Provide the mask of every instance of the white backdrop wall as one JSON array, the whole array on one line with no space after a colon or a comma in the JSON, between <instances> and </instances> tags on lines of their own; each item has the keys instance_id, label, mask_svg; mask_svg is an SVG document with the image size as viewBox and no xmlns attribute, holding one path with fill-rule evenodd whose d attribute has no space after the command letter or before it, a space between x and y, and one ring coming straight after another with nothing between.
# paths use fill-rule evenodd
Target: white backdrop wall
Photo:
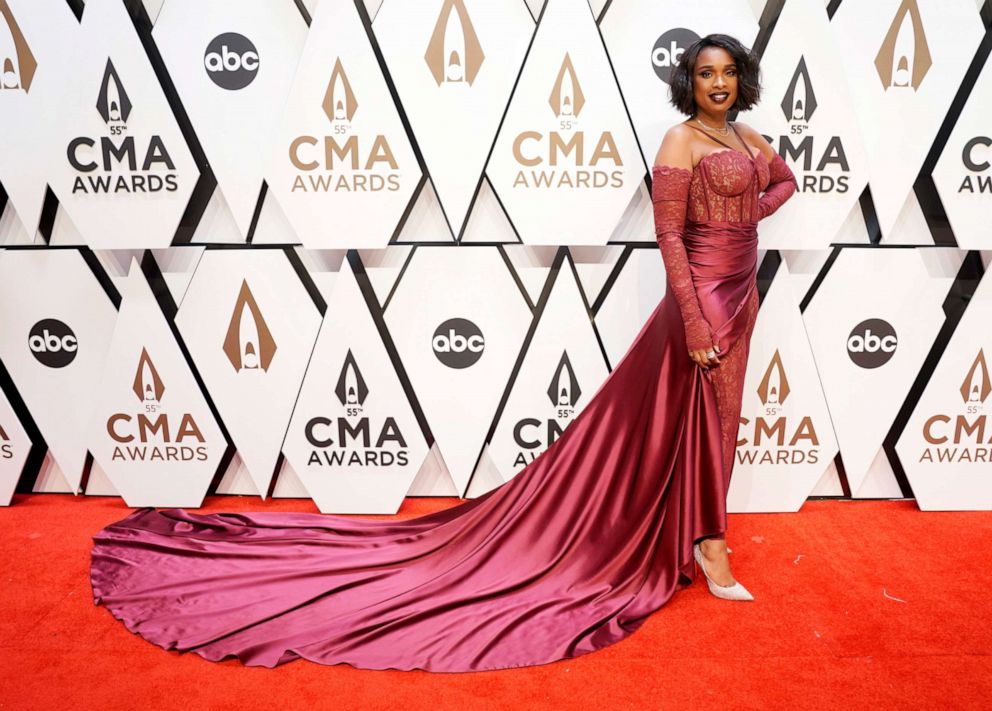
<instances>
[{"instance_id":1,"label":"white backdrop wall","mask_svg":"<svg viewBox=\"0 0 992 711\"><path fill-rule=\"evenodd\" d=\"M665 273L654 239L648 170L665 129L681 118L667 102L667 76L687 44L710 31L734 34L762 56L763 102L739 119L757 128L792 167L801 187L796 196L759 227L761 312L752 343L729 510L796 511L809 496L914 497L923 509L992 509L992 282L986 273L992 255L991 6L984 0L546 0L0 0L0 505L16 490L120 496L127 506L199 506L208 492L312 498L324 512L394 513L405 495L477 496L507 481L568 427L620 359L665 291Z\"/></svg>"}]
</instances>

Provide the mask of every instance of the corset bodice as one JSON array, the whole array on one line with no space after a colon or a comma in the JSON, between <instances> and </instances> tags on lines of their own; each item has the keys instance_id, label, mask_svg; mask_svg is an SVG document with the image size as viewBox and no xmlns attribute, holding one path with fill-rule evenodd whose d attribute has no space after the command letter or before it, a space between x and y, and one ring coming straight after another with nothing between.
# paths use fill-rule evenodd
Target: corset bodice
<instances>
[{"instance_id":1,"label":"corset bodice","mask_svg":"<svg viewBox=\"0 0 992 711\"><path fill-rule=\"evenodd\" d=\"M760 153L752 157L734 149L723 149L706 155L693 168L690 182L686 218L694 222L716 221L723 222L757 222L759 218L758 201L760 193L769 185L769 164Z\"/></svg>"}]
</instances>

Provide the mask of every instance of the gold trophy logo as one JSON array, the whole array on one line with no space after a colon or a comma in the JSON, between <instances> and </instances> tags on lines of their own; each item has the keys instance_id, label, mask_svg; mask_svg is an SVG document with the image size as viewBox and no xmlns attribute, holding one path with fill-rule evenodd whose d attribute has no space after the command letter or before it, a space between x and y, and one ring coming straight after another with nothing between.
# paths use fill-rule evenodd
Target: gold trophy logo
<instances>
[{"instance_id":1,"label":"gold trophy logo","mask_svg":"<svg viewBox=\"0 0 992 711\"><path fill-rule=\"evenodd\" d=\"M983 349L979 349L978 353L962 383L960 390L964 403L984 403L992 390L992 381L985 358Z\"/></svg>"},{"instance_id":2,"label":"gold trophy logo","mask_svg":"<svg viewBox=\"0 0 992 711\"><path fill-rule=\"evenodd\" d=\"M916 0L903 0L895 15L874 62L883 87L887 90L891 87L911 87L914 91L918 89L924 77L932 65L932 60L925 34L918 5Z\"/></svg>"},{"instance_id":3,"label":"gold trophy logo","mask_svg":"<svg viewBox=\"0 0 992 711\"><path fill-rule=\"evenodd\" d=\"M549 97L549 104L556 117L578 117L585 103L585 99L571 60L570 55L566 52Z\"/></svg>"},{"instance_id":4,"label":"gold trophy logo","mask_svg":"<svg viewBox=\"0 0 992 711\"><path fill-rule=\"evenodd\" d=\"M438 86L447 83L465 83L472 85L485 57L463 0L446 0L443 4L425 54L425 59Z\"/></svg>"},{"instance_id":5,"label":"gold trophy logo","mask_svg":"<svg viewBox=\"0 0 992 711\"><path fill-rule=\"evenodd\" d=\"M335 62L323 100L322 107L331 122L342 121L351 121L357 109L357 101L351 87L350 83L339 58Z\"/></svg>"},{"instance_id":6,"label":"gold trophy logo","mask_svg":"<svg viewBox=\"0 0 992 711\"><path fill-rule=\"evenodd\" d=\"M277 347L246 280L243 280L228 327L223 346L223 350L236 371L260 369L267 372Z\"/></svg>"},{"instance_id":7,"label":"gold trophy logo","mask_svg":"<svg viewBox=\"0 0 992 711\"><path fill-rule=\"evenodd\" d=\"M27 93L31 85L37 66L36 61L6 1L0 0L0 90L15 90L22 89Z\"/></svg>"},{"instance_id":8,"label":"gold trophy logo","mask_svg":"<svg viewBox=\"0 0 992 711\"><path fill-rule=\"evenodd\" d=\"M790 387L778 349L777 348L757 388L757 392L762 403L766 405L782 405L790 394Z\"/></svg>"},{"instance_id":9,"label":"gold trophy logo","mask_svg":"<svg viewBox=\"0 0 992 711\"><path fill-rule=\"evenodd\" d=\"M142 349L134 379L132 388L138 399L144 403L159 404L164 394L164 385L146 349Z\"/></svg>"}]
</instances>

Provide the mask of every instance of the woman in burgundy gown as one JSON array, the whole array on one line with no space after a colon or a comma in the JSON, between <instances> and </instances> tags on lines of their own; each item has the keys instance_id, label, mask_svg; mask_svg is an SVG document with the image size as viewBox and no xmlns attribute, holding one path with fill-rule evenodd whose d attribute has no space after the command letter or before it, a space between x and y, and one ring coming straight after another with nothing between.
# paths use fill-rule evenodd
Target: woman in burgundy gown
<instances>
[{"instance_id":1,"label":"woman in burgundy gown","mask_svg":"<svg viewBox=\"0 0 992 711\"><path fill-rule=\"evenodd\" d=\"M778 155L770 164L744 141L735 149L736 129L726 146L684 169L695 142L666 140L659 156L675 155L672 165L655 165L653 189L657 234L668 276L666 293L623 357L580 414L552 445L507 483L475 499L433 514L399 522L305 513L196 514L180 509L141 509L94 535L91 571L94 598L133 631L162 648L194 652L211 661L235 656L245 664L271 667L300 658L326 664L346 663L360 668L474 671L535 665L582 655L624 639L695 577L694 544L704 539L721 540L726 530L726 502L750 335L757 315L755 222L776 209L795 189L792 174ZM757 87L757 63L736 41L717 34L686 51L682 60L696 104L694 114L711 126L721 126L728 107L747 108L735 98L738 81L730 61ZM697 56L721 64L716 79L694 75ZM732 94L721 102L706 95L724 84ZM717 344L720 352L701 362L704 353Z\"/></svg>"}]
</instances>

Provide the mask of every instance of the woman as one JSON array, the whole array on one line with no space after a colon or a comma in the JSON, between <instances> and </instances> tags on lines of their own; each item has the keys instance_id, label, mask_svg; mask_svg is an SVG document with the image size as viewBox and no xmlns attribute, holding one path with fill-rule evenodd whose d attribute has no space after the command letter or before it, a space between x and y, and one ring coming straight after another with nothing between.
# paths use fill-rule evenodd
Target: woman
<instances>
[{"instance_id":1,"label":"woman","mask_svg":"<svg viewBox=\"0 0 992 711\"><path fill-rule=\"evenodd\" d=\"M727 122L728 110L748 110L756 104L760 94L758 61L735 38L717 33L703 38L686 49L670 80L672 103L691 118L668 129L652 169L656 232L665 263L668 280L683 318L688 353L713 385L719 411L726 488L733 465L749 343L758 310L756 287L756 222L779 208L796 190L795 178L783 159L757 131L743 124ZM723 535L704 538L693 551L713 594L730 599L752 599L747 590L733 579ZM716 333L710 324L723 324Z\"/></svg>"},{"instance_id":2,"label":"woman","mask_svg":"<svg viewBox=\"0 0 992 711\"><path fill-rule=\"evenodd\" d=\"M473 671L535 665L586 654L630 635L677 590L695 580L694 554L714 581L709 588L723 597L750 598L729 573L725 546L726 500L748 343L757 308L755 220L773 211L795 189L790 171L753 131L742 126L722 132L727 110L749 107L758 97L757 61L733 38L712 34L688 49L675 73L672 101L734 153L714 155L688 124L668 131L654 170L657 232L669 280L666 294L619 363L573 423L545 451L505 485L455 507L405 522L313 514L192 514L182 510L141 509L95 535L90 577L95 599L133 631L165 649L191 650L211 661L233 656L248 665L275 666L301 657L324 664L347 663L359 668Z\"/></svg>"}]
</instances>

